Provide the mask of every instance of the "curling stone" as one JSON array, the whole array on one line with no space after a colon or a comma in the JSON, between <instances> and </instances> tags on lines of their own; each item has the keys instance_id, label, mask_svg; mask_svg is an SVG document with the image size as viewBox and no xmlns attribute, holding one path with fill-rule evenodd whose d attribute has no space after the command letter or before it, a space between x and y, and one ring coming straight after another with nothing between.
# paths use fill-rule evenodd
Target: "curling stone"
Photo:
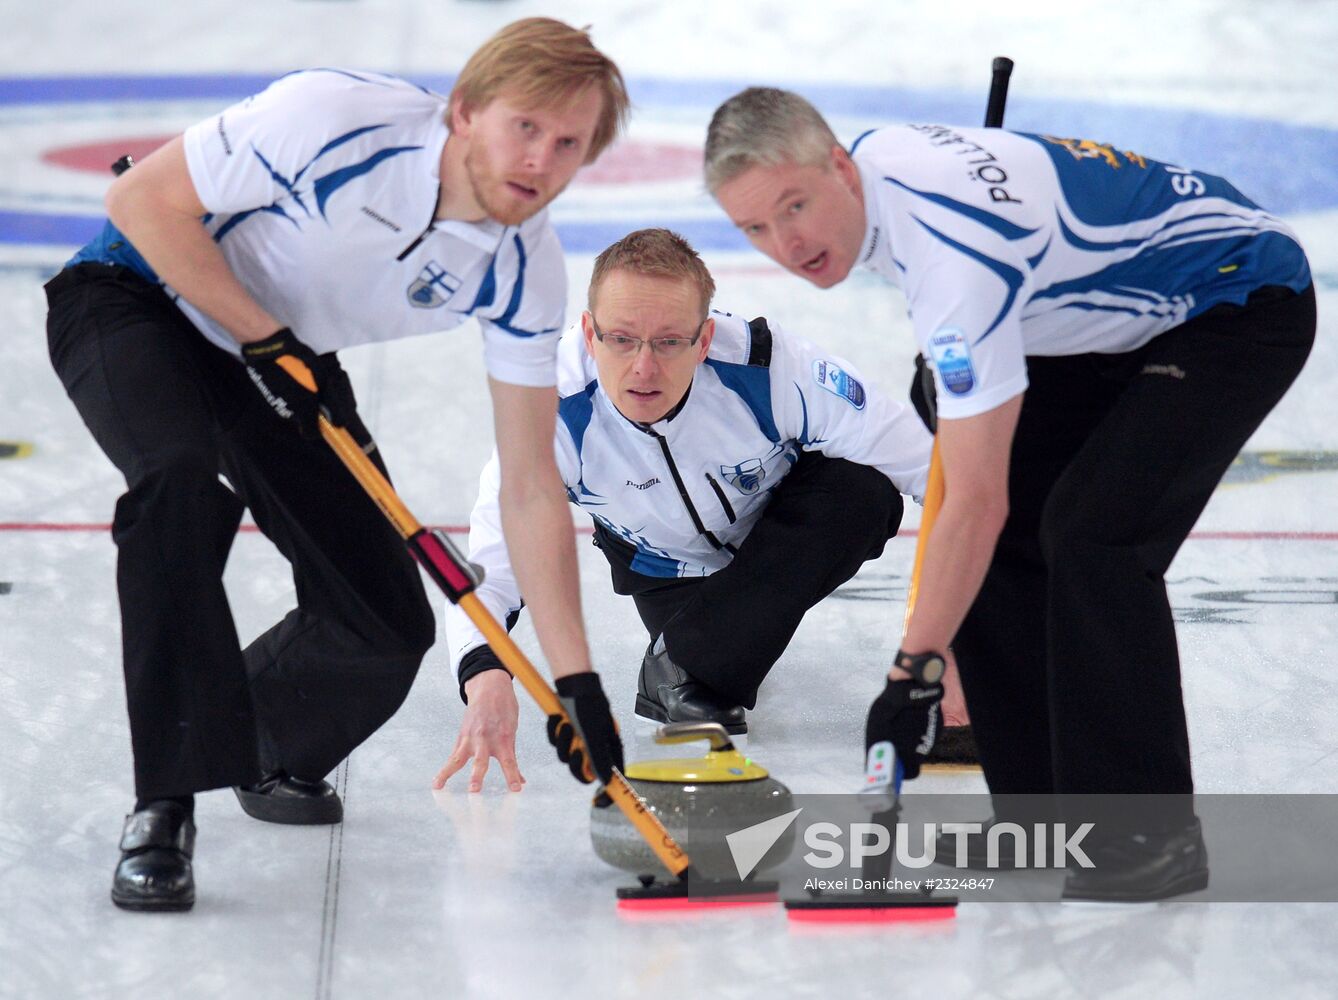
<instances>
[{"instance_id":1,"label":"curling stone","mask_svg":"<svg viewBox=\"0 0 1338 1000\"><path fill-rule=\"evenodd\" d=\"M723 726L717 723L672 723L661 726L654 736L658 744L674 744L703 740L710 742L705 756L635 762L625 767L624 776L691 859L693 869L707 878L734 879L739 878L725 836L792 810L792 797L788 788L735 748ZM645 841L617 807L594 805L591 811L591 839L596 854L611 866L634 873L658 873L663 867ZM789 855L795 839L791 826L756 867L757 872L779 864Z\"/></svg>"}]
</instances>

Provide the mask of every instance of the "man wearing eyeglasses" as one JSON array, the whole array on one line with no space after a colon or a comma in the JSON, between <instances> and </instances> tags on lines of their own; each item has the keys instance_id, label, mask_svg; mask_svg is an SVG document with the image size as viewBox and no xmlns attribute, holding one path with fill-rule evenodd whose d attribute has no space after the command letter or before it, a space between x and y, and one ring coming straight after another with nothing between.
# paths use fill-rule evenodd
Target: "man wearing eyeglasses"
<instances>
[{"instance_id":1,"label":"man wearing eyeglasses","mask_svg":"<svg viewBox=\"0 0 1338 1000\"><path fill-rule=\"evenodd\" d=\"M617 593L632 596L649 635L635 699L636 715L649 721L719 721L732 733L746 732L745 714L806 612L880 554L901 523L903 494L923 494L932 439L912 411L870 387L848 363L767 323L709 310L715 283L697 254L682 238L662 228L633 232L598 255L591 278L587 310L559 343L557 462L570 501L590 514ZM480 634L458 609L447 608L447 631L467 710L454 753L437 777L437 788L473 758L470 789L479 790L491 757L497 757L512 791L524 785L514 755L516 703L510 679ZM496 460L487 466L471 521L470 557L486 569L480 598L498 618L513 624L522 604L500 528Z\"/></svg>"}]
</instances>

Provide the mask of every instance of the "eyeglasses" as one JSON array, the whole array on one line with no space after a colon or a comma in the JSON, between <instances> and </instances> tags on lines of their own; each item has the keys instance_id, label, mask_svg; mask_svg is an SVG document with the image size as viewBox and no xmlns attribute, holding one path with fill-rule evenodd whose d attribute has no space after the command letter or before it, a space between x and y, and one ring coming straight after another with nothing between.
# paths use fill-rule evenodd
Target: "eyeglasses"
<instances>
[{"instance_id":1,"label":"eyeglasses","mask_svg":"<svg viewBox=\"0 0 1338 1000\"><path fill-rule=\"evenodd\" d=\"M591 323L596 337L612 354L622 357L631 357L637 355L643 346L648 345L653 353L658 357L667 359L678 357L699 341L705 318L698 324L695 334L690 338L673 336L656 338L645 340L618 333L606 334L602 332L591 313Z\"/></svg>"}]
</instances>

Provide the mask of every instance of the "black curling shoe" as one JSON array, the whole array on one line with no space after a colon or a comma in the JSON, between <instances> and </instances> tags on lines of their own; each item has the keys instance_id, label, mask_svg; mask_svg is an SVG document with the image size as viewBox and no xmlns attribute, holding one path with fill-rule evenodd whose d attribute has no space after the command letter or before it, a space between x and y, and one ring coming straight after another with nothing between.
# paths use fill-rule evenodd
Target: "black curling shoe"
<instances>
[{"instance_id":1,"label":"black curling shoe","mask_svg":"<svg viewBox=\"0 0 1338 1000\"><path fill-rule=\"evenodd\" d=\"M191 861L196 832L192 817L184 806L172 801L155 801L127 816L120 843L121 857L115 873L111 897L116 906L131 911L185 911L191 909L196 899Z\"/></svg>"},{"instance_id":2,"label":"black curling shoe","mask_svg":"<svg viewBox=\"0 0 1338 1000\"><path fill-rule=\"evenodd\" d=\"M1197 819L1189 826L1169 833L1135 834L1101 841L1083 849L1095 867L1087 868L1070 865L1062 893L1063 900L1101 902L1150 902L1205 889L1209 882L1209 872L1200 823Z\"/></svg>"},{"instance_id":3,"label":"black curling shoe","mask_svg":"<svg viewBox=\"0 0 1338 1000\"><path fill-rule=\"evenodd\" d=\"M334 788L323 780L313 782L295 778L279 771L254 785L236 786L234 790L243 809L249 816L266 822L294 825L322 825L339 823L342 819L342 803Z\"/></svg>"},{"instance_id":4,"label":"black curling shoe","mask_svg":"<svg viewBox=\"0 0 1338 1000\"><path fill-rule=\"evenodd\" d=\"M705 685L697 681L671 661L666 650L655 653L653 643L645 654L639 675L635 709L637 717L654 722L714 722L723 725L728 733L735 735L745 734L748 730L744 709L721 698Z\"/></svg>"}]
</instances>

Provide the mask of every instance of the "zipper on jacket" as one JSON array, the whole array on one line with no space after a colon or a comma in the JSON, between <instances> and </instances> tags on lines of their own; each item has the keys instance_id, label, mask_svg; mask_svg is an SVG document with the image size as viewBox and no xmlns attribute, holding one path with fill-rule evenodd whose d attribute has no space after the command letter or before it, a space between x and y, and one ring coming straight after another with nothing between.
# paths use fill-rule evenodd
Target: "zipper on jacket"
<instances>
[{"instance_id":1,"label":"zipper on jacket","mask_svg":"<svg viewBox=\"0 0 1338 1000\"><path fill-rule=\"evenodd\" d=\"M427 226L396 258L397 261L402 261L423 242L428 235L433 231L436 219L432 219Z\"/></svg>"},{"instance_id":2,"label":"zipper on jacket","mask_svg":"<svg viewBox=\"0 0 1338 1000\"><path fill-rule=\"evenodd\" d=\"M714 549L727 551L732 555L737 554L737 549L729 543L723 543L710 531L706 527L697 512L674 461L666 437L646 427L646 432L658 441L669 471L681 498L695 528Z\"/></svg>"},{"instance_id":3,"label":"zipper on jacket","mask_svg":"<svg viewBox=\"0 0 1338 1000\"><path fill-rule=\"evenodd\" d=\"M715 493L731 525L736 523L737 519L736 515L723 490L715 479L707 472L705 477Z\"/></svg>"},{"instance_id":4,"label":"zipper on jacket","mask_svg":"<svg viewBox=\"0 0 1338 1000\"><path fill-rule=\"evenodd\" d=\"M439 183L438 192L438 197L433 206L432 213L425 228L419 234L406 248L397 255L396 260L403 261L413 250L417 248L434 229L437 220L435 216L436 205L440 203L440 197L441 189Z\"/></svg>"}]
</instances>

